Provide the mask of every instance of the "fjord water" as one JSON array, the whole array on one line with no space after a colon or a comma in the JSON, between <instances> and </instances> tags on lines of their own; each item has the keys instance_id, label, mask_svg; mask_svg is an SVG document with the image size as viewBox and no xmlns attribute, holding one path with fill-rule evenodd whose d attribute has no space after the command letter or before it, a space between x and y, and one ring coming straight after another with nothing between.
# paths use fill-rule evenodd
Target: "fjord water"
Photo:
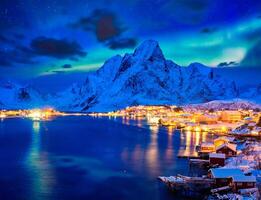
<instances>
[{"instance_id":1,"label":"fjord water","mask_svg":"<svg viewBox=\"0 0 261 200\"><path fill-rule=\"evenodd\" d=\"M189 167L187 159L177 158L177 154L194 154L194 147L202 141L207 141L212 137L201 133L185 133L161 127L153 126L149 127L141 120L132 120L124 118L95 118L83 116L73 117L60 117L47 121L35 121L19 118L7 119L0 121L0 199L9 200L55 200L112 199L116 200L147 199L151 200L166 199L181 199L171 193L157 180L157 176L161 175L190 174Z\"/></svg>"}]
</instances>

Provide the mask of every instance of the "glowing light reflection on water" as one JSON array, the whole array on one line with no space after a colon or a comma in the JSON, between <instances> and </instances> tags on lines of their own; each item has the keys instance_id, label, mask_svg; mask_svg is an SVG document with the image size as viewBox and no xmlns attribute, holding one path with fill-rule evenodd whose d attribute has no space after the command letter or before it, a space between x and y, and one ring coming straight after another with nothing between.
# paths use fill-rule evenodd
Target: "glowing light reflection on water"
<instances>
[{"instance_id":1,"label":"glowing light reflection on water","mask_svg":"<svg viewBox=\"0 0 261 200\"><path fill-rule=\"evenodd\" d=\"M41 123L43 122L37 121L33 121L32 124L32 140L27 155L25 159L25 168L29 170L31 175L32 175L31 179L32 183L32 189L31 194L28 198L33 199L31 200L39 199L43 198L43 199L47 198L49 194L51 194L54 189L55 181L55 177L49 160L49 156L48 152L44 151L41 150ZM39 192L41 195L35 193L35 191Z\"/></svg>"},{"instance_id":2,"label":"glowing light reflection on water","mask_svg":"<svg viewBox=\"0 0 261 200\"><path fill-rule=\"evenodd\" d=\"M2 122L0 130L0 141L2 145L0 149L1 162L0 181L8 181L7 184L1 184L0 195L5 194L4 200L18 200L22 199L35 200L49 200L94 199L101 200L109 196L113 199L139 199L140 195L144 193L145 199L155 200L164 199L169 200L173 198L165 188L162 192L156 179L159 175L174 175L178 173L187 174L188 170L187 159L181 159L177 158L178 153L183 150L187 153L193 153L195 145L203 140L209 141L209 135L180 132L173 127L149 126L145 120L129 118L94 118L82 116L78 117L61 117L46 121L30 121L26 119L9 119ZM10 195L8 191L19 191ZM7 157L10 162L4 162ZM102 189L107 192L98 192ZM8 186L12 184L12 190Z\"/></svg>"}]
</instances>

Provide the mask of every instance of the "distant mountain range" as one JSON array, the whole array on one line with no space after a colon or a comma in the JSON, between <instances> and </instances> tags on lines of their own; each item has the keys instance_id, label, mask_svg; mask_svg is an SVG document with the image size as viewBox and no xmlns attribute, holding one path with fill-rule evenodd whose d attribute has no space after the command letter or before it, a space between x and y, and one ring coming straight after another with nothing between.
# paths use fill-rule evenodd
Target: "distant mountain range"
<instances>
[{"instance_id":1,"label":"distant mountain range","mask_svg":"<svg viewBox=\"0 0 261 200\"><path fill-rule=\"evenodd\" d=\"M19 108L41 106L49 105L58 109L72 111L84 111L88 112L95 111L109 111L123 108L127 106L138 105L174 104L181 105L195 103L202 103L217 100L228 100L240 98L257 102L261 102L261 83L253 87L242 90L234 81L226 79L222 76L218 74L211 68L198 63L193 63L186 67L181 67L170 60L166 60L158 43L152 40L147 40L140 45L132 54L125 54L123 57L119 55L113 57L105 62L103 66L95 72L88 73L85 82L79 84L75 84L68 89L55 95L49 95L44 97L38 92L29 87L23 87L10 84L0 86L0 107L5 108Z\"/></svg>"}]
</instances>

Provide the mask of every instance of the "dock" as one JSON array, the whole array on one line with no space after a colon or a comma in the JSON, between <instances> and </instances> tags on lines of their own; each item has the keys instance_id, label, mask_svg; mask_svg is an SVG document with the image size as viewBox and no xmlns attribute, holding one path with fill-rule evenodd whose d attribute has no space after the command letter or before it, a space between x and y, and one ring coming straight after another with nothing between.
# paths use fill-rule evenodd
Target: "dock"
<instances>
[{"instance_id":1,"label":"dock","mask_svg":"<svg viewBox=\"0 0 261 200\"><path fill-rule=\"evenodd\" d=\"M192 196L190 197L200 196L204 195L207 191L208 193L214 183L214 180L212 179L200 177L191 177L185 176L178 174L177 176L163 177L158 177L158 179L164 183L172 192L178 192L186 196Z\"/></svg>"},{"instance_id":2,"label":"dock","mask_svg":"<svg viewBox=\"0 0 261 200\"><path fill-rule=\"evenodd\" d=\"M201 157L197 155L188 155L178 154L177 157L180 158L184 158L193 159L197 159Z\"/></svg>"}]
</instances>

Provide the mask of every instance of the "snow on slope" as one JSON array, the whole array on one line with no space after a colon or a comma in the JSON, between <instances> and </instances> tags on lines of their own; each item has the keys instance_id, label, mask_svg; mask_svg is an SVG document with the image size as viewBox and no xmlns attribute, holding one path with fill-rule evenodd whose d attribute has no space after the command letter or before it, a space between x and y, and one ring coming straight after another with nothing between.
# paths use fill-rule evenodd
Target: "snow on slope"
<instances>
[{"instance_id":1,"label":"snow on slope","mask_svg":"<svg viewBox=\"0 0 261 200\"><path fill-rule=\"evenodd\" d=\"M23 87L17 84L12 83L8 82L1 82L0 85L0 109L15 109L32 108L39 107L44 105L44 101L41 95L31 87Z\"/></svg>"},{"instance_id":2,"label":"snow on slope","mask_svg":"<svg viewBox=\"0 0 261 200\"><path fill-rule=\"evenodd\" d=\"M211 110L209 109L218 110L229 110L248 109L261 109L261 105L248 101L240 99L235 99L231 100L223 101L225 100L219 100L211 101L206 103L196 104L185 105L184 108L184 109L189 110L197 109L204 110Z\"/></svg>"},{"instance_id":3,"label":"snow on slope","mask_svg":"<svg viewBox=\"0 0 261 200\"><path fill-rule=\"evenodd\" d=\"M239 97L239 90L234 82L224 79L218 75L216 75L212 69L199 63L193 63L187 67L182 67L169 60L166 60L157 42L152 40L144 41L132 54L127 54L122 57L118 55L110 59L97 71L88 75L86 81L81 85L75 85L65 92L60 93L54 104L59 108L66 110L89 111L109 111L122 108L133 105L143 104L147 105L152 104L176 104L181 105L191 103L200 103L215 100L233 99Z\"/></svg>"}]
</instances>

